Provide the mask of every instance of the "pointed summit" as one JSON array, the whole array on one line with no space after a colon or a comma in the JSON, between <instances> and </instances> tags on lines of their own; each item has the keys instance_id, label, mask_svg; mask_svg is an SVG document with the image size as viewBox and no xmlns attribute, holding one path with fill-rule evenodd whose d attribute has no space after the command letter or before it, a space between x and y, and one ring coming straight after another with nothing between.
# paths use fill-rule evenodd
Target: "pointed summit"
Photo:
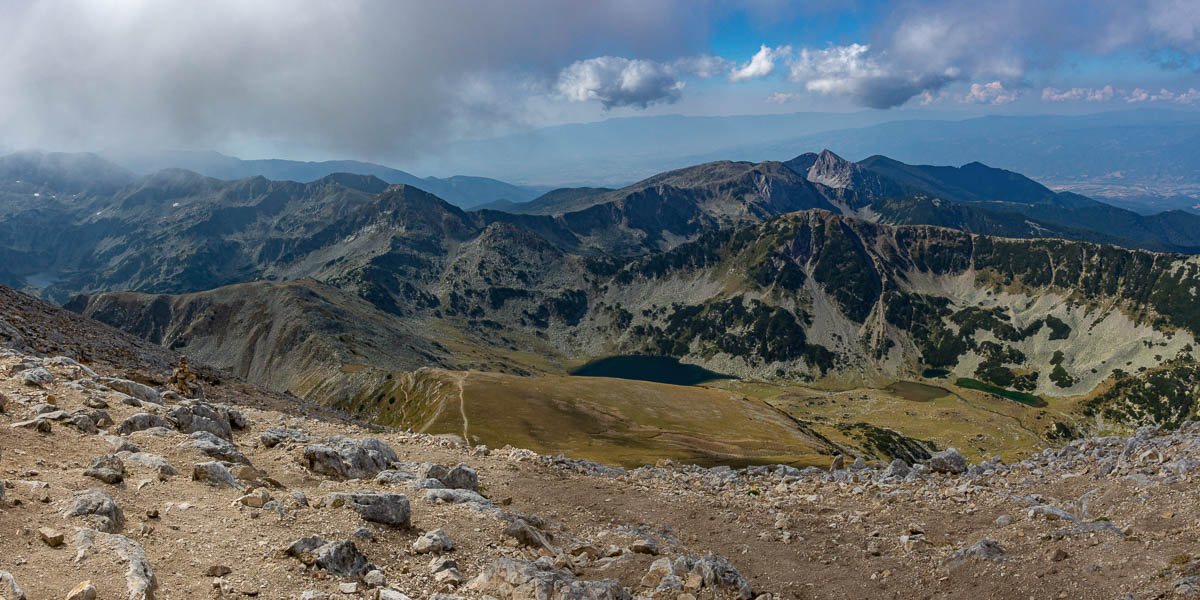
<instances>
[{"instance_id":1,"label":"pointed summit","mask_svg":"<svg viewBox=\"0 0 1200 600\"><path fill-rule=\"evenodd\" d=\"M859 178L860 169L857 165L842 158L828 149L824 149L816 158L805 174L806 178L811 182L818 183L837 189L855 189L855 184Z\"/></svg>"}]
</instances>

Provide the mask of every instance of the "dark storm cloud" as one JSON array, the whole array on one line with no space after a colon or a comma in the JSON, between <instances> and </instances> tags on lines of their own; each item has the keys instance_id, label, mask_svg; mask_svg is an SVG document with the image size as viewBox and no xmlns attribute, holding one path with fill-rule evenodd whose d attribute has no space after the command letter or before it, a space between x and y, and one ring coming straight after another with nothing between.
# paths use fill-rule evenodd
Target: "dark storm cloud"
<instances>
[{"instance_id":1,"label":"dark storm cloud","mask_svg":"<svg viewBox=\"0 0 1200 600\"><path fill-rule=\"evenodd\" d=\"M233 140L258 139L359 156L396 156L417 152L423 143L507 119L521 119L525 98L553 92L560 70L577 60L611 53L661 61L695 53L708 37L702 6L684 0L593 2L546 0L487 2L439 0L435 2L280 1L152 2L56 1L0 5L0 125L6 145L60 148L104 148L122 146L209 147Z\"/></svg>"}]
</instances>

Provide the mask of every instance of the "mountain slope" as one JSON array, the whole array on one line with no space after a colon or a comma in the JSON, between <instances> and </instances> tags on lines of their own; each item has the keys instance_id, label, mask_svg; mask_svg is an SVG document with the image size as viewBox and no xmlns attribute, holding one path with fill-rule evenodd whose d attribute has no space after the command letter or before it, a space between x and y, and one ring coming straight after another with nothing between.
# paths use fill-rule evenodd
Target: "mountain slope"
<instances>
[{"instance_id":1,"label":"mountain slope","mask_svg":"<svg viewBox=\"0 0 1200 600\"><path fill-rule=\"evenodd\" d=\"M710 231L691 242L633 260L568 254L534 235L497 225L450 251L441 262L425 266L423 278L407 278L425 304L410 303L388 317L404 320L403 331L434 332L460 368L527 373L563 373L571 365L602 356L645 354L673 357L742 379L778 382L821 381L839 385L879 385L935 369L1001 389L1049 398L1092 397L1128 375L1136 378L1190 364L1200 321L1189 290L1200 286L1200 259L1052 239L1019 240L987 237L927 226L888 226L811 209L740 228ZM1198 410L1195 401L1181 401L1174 387L1167 395L1139 400L1141 413L1112 413L1113 426L1130 421L1177 425ZM75 300L70 306L119 326L134 326L105 311L114 295L106 294ZM207 322L203 315L173 310L168 329L181 332ZM343 359L331 358L322 372L333 374L325 389L344 389ZM395 367L366 351L359 353L378 381ZM182 351L207 352L212 343L194 337L180 342ZM236 335L218 330L205 335L235 344L221 356L236 357ZM151 313L149 296L118 297L118 301L143 303L133 314ZM196 294L169 300L171 306L190 306ZM313 400L341 402L342 395L315 394ZM1100 412L1117 400L1097 400ZM354 398L365 401L375 393L364 391ZM1172 386L1189 384L1171 375Z\"/></svg>"}]
</instances>

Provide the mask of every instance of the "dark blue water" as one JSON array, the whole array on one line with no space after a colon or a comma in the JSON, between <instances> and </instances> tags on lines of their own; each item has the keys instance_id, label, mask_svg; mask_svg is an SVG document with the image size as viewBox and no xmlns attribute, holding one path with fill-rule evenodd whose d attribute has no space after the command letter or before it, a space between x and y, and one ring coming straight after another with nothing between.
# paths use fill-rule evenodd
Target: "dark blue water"
<instances>
[{"instance_id":1,"label":"dark blue water","mask_svg":"<svg viewBox=\"0 0 1200 600\"><path fill-rule=\"evenodd\" d=\"M594 360L571 371L570 375L615 378L656 382L677 385L693 385L721 379L733 379L733 377L711 371L699 366L681 363L677 358L659 356L615 356Z\"/></svg>"}]
</instances>

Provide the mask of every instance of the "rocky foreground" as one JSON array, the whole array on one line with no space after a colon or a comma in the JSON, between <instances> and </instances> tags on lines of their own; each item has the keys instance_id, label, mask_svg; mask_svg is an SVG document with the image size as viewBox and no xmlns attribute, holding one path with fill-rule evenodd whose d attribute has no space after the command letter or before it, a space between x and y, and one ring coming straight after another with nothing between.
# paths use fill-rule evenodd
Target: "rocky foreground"
<instances>
[{"instance_id":1,"label":"rocky foreground","mask_svg":"<svg viewBox=\"0 0 1200 600\"><path fill-rule=\"evenodd\" d=\"M426 435L364 427L243 384L216 383L183 364L171 370L164 355L125 351L120 359L41 338L31 313L10 328L0 355L0 598L412 598L580 599L819 598L1148 598L1200 596L1200 423L1190 422L1176 432L1142 429L1133 437L1080 440L1011 466L995 461L969 466L953 449L922 465L874 465L838 456L828 470L776 466L739 469L665 465L627 470L512 448L472 447Z\"/></svg>"}]
</instances>

